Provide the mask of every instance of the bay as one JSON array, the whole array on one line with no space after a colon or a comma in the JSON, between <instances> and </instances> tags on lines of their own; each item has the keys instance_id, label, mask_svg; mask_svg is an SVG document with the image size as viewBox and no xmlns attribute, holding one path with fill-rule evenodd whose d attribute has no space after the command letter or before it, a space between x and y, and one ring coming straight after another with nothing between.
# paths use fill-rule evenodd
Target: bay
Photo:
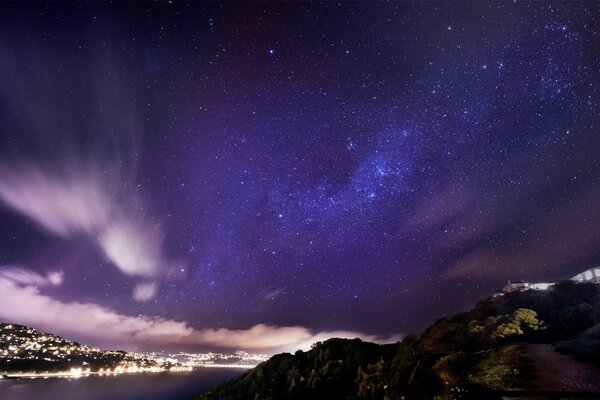
<instances>
[{"instance_id":1,"label":"bay","mask_svg":"<svg viewBox=\"0 0 600 400\"><path fill-rule=\"evenodd\" d=\"M204 392L213 386L231 379L245 372L245 369L223 368L197 368L188 372L175 372L128 374L113 376L91 376L75 378L60 378L12 379L0 380L0 399L5 400L133 400L139 399L150 400L189 400L193 396Z\"/></svg>"}]
</instances>

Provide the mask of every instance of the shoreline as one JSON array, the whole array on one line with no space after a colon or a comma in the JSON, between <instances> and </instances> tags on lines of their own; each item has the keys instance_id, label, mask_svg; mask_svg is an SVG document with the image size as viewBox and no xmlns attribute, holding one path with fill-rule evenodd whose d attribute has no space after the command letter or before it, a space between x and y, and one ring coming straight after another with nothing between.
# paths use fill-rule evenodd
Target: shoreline
<instances>
[{"instance_id":1,"label":"shoreline","mask_svg":"<svg viewBox=\"0 0 600 400\"><path fill-rule=\"evenodd\" d=\"M92 376L110 376L127 375L151 373L172 372L176 373L183 372L188 372L192 370L191 368L177 368L179 369L142 370L104 371L89 371L78 369L73 369L69 371L49 372L34 372L12 373L8 373L0 374L0 382L4 380L23 379L31 379L64 378L76 378Z\"/></svg>"},{"instance_id":2,"label":"shoreline","mask_svg":"<svg viewBox=\"0 0 600 400\"><path fill-rule=\"evenodd\" d=\"M239 369L248 370L255 367L248 365L214 364L212 365L186 366L170 369L151 370L113 371L88 371L76 369L76 370L53 372L34 372L12 373L0 373L0 382L7 380L36 379L63 378L83 378L93 376L105 376L107 377L125 375L143 374L168 373L175 373L190 372L197 369L206 368L216 368Z\"/></svg>"}]
</instances>

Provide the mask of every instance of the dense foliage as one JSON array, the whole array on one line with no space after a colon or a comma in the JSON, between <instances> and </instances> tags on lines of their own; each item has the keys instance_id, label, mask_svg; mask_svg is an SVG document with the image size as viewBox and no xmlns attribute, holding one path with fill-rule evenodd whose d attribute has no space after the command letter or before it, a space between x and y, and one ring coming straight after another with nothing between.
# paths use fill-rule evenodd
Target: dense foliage
<instances>
[{"instance_id":1,"label":"dense foliage","mask_svg":"<svg viewBox=\"0 0 600 400\"><path fill-rule=\"evenodd\" d=\"M357 367L362 366L376 365L383 358L389 359L395 351L394 346L380 346L373 343L367 343L357 339L352 340L342 339L331 339L323 343L318 342L308 352L298 351L293 355L287 353L277 355L245 374L231 382L217 387L210 391L206 398L233 399L245 398L268 399L343 398L353 398L356 394Z\"/></svg>"},{"instance_id":2,"label":"dense foliage","mask_svg":"<svg viewBox=\"0 0 600 400\"><path fill-rule=\"evenodd\" d=\"M523 387L533 371L521 349L528 343L558 343L557 348L587 361L598 362L600 353L600 285L563 282L546 291L527 291L509 294L481 301L470 311L438 320L419 337L409 336L399 343L390 345L378 345L355 340L335 339L315 344L310 351L278 355L238 378L214 388L200 398L205 400L246 399L429 399L493 398L493 391Z\"/></svg>"}]
</instances>

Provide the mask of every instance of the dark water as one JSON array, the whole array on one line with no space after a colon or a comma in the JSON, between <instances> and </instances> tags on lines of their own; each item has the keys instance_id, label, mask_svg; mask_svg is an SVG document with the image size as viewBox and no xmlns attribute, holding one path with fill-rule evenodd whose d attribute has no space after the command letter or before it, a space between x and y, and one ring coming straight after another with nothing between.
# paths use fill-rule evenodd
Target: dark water
<instances>
[{"instance_id":1,"label":"dark water","mask_svg":"<svg viewBox=\"0 0 600 400\"><path fill-rule=\"evenodd\" d=\"M130 400L188 400L194 395L201 394L212 386L226 381L247 371L240 369L200 368L190 372L137 374L114 376L95 376L76 378L22 379L0 381L0 400Z\"/></svg>"}]
</instances>

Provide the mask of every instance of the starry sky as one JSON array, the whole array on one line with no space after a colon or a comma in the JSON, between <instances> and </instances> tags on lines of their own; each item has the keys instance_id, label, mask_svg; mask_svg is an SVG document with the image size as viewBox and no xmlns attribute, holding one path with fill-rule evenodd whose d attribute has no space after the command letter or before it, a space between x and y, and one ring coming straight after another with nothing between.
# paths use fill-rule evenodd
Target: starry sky
<instances>
[{"instance_id":1,"label":"starry sky","mask_svg":"<svg viewBox=\"0 0 600 400\"><path fill-rule=\"evenodd\" d=\"M28 324L92 344L133 349L185 347L191 349L242 348L267 352L300 347L330 336L355 336L382 342L420 331L437 318L465 310L512 280L555 281L600 264L600 3L591 2L468 2L318 3L70 3L0 4L0 294L0 320Z\"/></svg>"}]
</instances>

